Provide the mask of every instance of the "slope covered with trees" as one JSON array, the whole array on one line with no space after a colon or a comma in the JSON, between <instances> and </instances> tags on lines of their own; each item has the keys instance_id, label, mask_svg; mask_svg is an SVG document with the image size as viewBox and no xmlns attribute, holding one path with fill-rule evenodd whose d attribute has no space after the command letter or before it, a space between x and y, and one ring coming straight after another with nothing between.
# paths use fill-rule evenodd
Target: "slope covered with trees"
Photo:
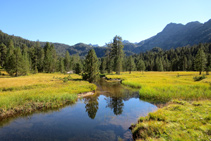
<instances>
[{"instance_id":1,"label":"slope covered with trees","mask_svg":"<svg viewBox=\"0 0 211 141\"><path fill-rule=\"evenodd\" d=\"M175 48L189 45L191 46L196 44L203 43L210 43L211 41L211 19L203 24L198 22L192 22L185 24L187 25L171 23L166 26L161 32L154 36L146 40L142 41L137 44L137 47L132 50L134 52L144 52L150 50L155 47L159 47L165 50L168 50L172 48L175 49Z\"/></svg>"}]
</instances>

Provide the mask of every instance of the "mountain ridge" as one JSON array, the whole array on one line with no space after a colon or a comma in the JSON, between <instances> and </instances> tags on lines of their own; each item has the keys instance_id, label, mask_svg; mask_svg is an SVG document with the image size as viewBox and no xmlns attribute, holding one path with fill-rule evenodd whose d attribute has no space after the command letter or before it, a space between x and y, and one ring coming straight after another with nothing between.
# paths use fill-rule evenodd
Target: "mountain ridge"
<instances>
[{"instance_id":1,"label":"mountain ridge","mask_svg":"<svg viewBox=\"0 0 211 141\"><path fill-rule=\"evenodd\" d=\"M184 25L185 24L170 23L166 25L162 31L151 37L145 40L143 40L137 43L132 43L127 40L123 40L124 50L126 54L127 55L131 55L136 54L141 52L145 52L154 48L155 47L159 47L165 50L169 49L174 48L201 43L206 43L211 42L211 19L204 23L201 23L197 21L190 22ZM85 56L90 49L94 48L98 57L103 57L105 53L106 49L105 45L101 47L96 44L90 44L78 43L74 45L69 45L62 43L51 42L49 43L54 44L56 50L59 55L64 56L65 52L68 51L72 55L77 53L81 56ZM14 42L15 46L20 46L25 43L28 47L32 47L35 43L35 41L31 41L18 36L10 35L9 35L5 33L0 30L0 42L2 42L6 45L11 38ZM47 43L45 42L40 42L41 47L43 47Z\"/></svg>"}]
</instances>

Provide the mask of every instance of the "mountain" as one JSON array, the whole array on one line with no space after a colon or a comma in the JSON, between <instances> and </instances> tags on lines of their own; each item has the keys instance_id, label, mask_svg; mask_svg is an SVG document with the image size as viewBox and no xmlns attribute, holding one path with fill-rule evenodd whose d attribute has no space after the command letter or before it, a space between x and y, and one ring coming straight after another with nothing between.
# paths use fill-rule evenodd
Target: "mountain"
<instances>
[{"instance_id":1,"label":"mountain","mask_svg":"<svg viewBox=\"0 0 211 141\"><path fill-rule=\"evenodd\" d=\"M140 52L144 52L148 50L150 50L155 47L159 47L165 50L172 49L170 48L175 48L184 46L197 44L202 43L210 43L211 41L211 19L203 24L196 21L197 22L192 22L185 24L187 25L172 23L168 24L161 32L154 36L146 40L144 40L136 44L137 46L132 50L130 51L139 53Z\"/></svg>"},{"instance_id":2,"label":"mountain","mask_svg":"<svg viewBox=\"0 0 211 141\"><path fill-rule=\"evenodd\" d=\"M107 48L105 47L100 47L96 45L80 43L73 45L72 46L60 43L51 43L50 41L50 44L54 44L54 46L58 55L63 56L64 56L66 51L67 51L71 54L69 55L79 54L81 56L85 56L88 52L89 50L93 48L95 50L97 57L103 57ZM21 44L25 44L29 47L30 47L34 46L36 42L25 39L24 38L12 35L9 35L5 33L0 30L0 43L4 43L6 46L10 39L14 40L13 41L15 46L17 46L21 47L23 45ZM125 53L128 57L128 55L133 55L134 53L130 51L126 50L125 49ZM44 47L46 43L47 42L40 42L41 47Z\"/></svg>"},{"instance_id":3,"label":"mountain","mask_svg":"<svg viewBox=\"0 0 211 141\"><path fill-rule=\"evenodd\" d=\"M192 22L185 24L187 25L172 23L168 24L161 32L154 36L148 39L142 41L138 43L132 43L126 40L123 40L124 49L126 56L131 55L150 50L155 47L159 47L163 49L164 50L168 50L168 49L191 45L202 43L210 43L211 41L211 18L210 20L204 23L204 24L197 22ZM77 53L81 56L85 56L88 52L90 49L94 48L98 57L103 57L105 54L106 48L105 46L101 47L97 45L88 44L80 43L73 45L72 46L60 43L50 43L53 44L58 54L59 55L64 56L65 52L68 51L72 55ZM20 46L25 43L28 47L32 47L35 43L35 41L31 41L17 36L11 35L9 35L5 33L0 30L0 43L2 42L6 45L11 38L16 46ZM43 48L46 43L47 42L45 42L40 42L40 44Z\"/></svg>"}]
</instances>

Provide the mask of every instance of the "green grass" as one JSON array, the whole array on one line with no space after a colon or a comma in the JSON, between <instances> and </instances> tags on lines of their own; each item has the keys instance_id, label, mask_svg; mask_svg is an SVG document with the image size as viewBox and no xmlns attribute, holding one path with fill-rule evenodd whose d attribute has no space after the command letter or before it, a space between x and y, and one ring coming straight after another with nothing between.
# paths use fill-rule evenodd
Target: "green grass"
<instances>
[{"instance_id":1,"label":"green grass","mask_svg":"<svg viewBox=\"0 0 211 141\"><path fill-rule=\"evenodd\" d=\"M133 135L134 139L151 140L182 140L186 141L199 140L211 140L211 101L200 101L190 102L174 100L167 106L158 110L158 111L151 113L149 113L147 117L142 117L139 119L139 123L135 125L132 130Z\"/></svg>"},{"instance_id":2,"label":"green grass","mask_svg":"<svg viewBox=\"0 0 211 141\"><path fill-rule=\"evenodd\" d=\"M96 85L80 80L81 76L73 74L72 77L74 79L66 82L62 82L64 81L56 78L59 77L63 78L69 76L67 75L57 73L53 74L42 74L38 74L13 78L4 78L0 79L0 120L4 118L12 116L19 113L26 113L40 109L47 108L51 108L58 107L67 103L74 103L77 98L77 94L81 93L86 92L92 91L96 89ZM73 80L77 78L77 81Z\"/></svg>"},{"instance_id":3,"label":"green grass","mask_svg":"<svg viewBox=\"0 0 211 141\"><path fill-rule=\"evenodd\" d=\"M194 81L193 77L194 77L198 76L198 72L143 72L145 73L137 72L132 72L132 74L128 74L128 72L125 72L120 75L107 75L108 78L114 78L123 79L122 84L128 86L135 88L140 88L139 92L140 94L140 98L145 99L147 99L151 101L161 101L165 102L169 101L173 99L196 100L211 99L211 76L208 76L204 79L200 81Z\"/></svg>"},{"instance_id":4,"label":"green grass","mask_svg":"<svg viewBox=\"0 0 211 141\"><path fill-rule=\"evenodd\" d=\"M128 86L135 88L140 88L139 92L140 98L148 101L157 102L167 102L172 101L163 108L157 110L156 112L150 113L145 117L140 117L140 118L137 124L133 126L132 132L134 139L149 140L182 140L186 141L199 140L211 140L211 78L210 74L202 79L200 78L203 76L198 76L198 72L143 72L145 73L137 72L133 72L130 74L127 72L125 72L120 75L107 75L108 78L117 79L115 78L122 79L122 84ZM180 101L182 99L187 101ZM179 98L180 100L174 100ZM195 81L196 79L200 81Z\"/></svg>"}]
</instances>

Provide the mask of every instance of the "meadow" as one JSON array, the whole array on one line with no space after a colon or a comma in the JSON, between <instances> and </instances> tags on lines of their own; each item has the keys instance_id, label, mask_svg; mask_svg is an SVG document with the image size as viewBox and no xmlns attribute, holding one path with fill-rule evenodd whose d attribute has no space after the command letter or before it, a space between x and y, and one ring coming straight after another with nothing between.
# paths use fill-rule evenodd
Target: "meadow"
<instances>
[{"instance_id":1,"label":"meadow","mask_svg":"<svg viewBox=\"0 0 211 141\"><path fill-rule=\"evenodd\" d=\"M128 72L124 72L119 75L107 75L107 78L117 79L121 79L123 85L129 86L135 88L140 88L139 92L140 98L155 103L157 102L166 103L165 106L152 113L150 113L145 117L140 117L137 124L132 125L132 133L135 140L139 139L144 140L186 140L184 141L193 140L211 140L211 98L211 76L207 74L206 78L200 81L195 81L194 78L198 76L198 72L133 72L130 75Z\"/></svg>"},{"instance_id":2,"label":"meadow","mask_svg":"<svg viewBox=\"0 0 211 141\"><path fill-rule=\"evenodd\" d=\"M173 100L173 101L163 108L157 110L156 112L150 113L145 117L141 117L138 121L138 123L134 126L133 127L132 131L134 139L151 140L182 140L186 141L199 140L211 140L211 101L206 100L204 101L196 101L192 102Z\"/></svg>"},{"instance_id":3,"label":"meadow","mask_svg":"<svg viewBox=\"0 0 211 141\"><path fill-rule=\"evenodd\" d=\"M42 73L37 74L32 74L28 76L14 77L9 77L6 75L0 78L0 120L20 113L28 113L37 110L45 108L51 108L58 107L65 104L70 103L74 103L77 98L77 94L87 92L93 91L96 89L96 85L81 80L81 76L74 74L70 74L71 78L69 81L62 79L70 77L66 74L54 73L50 74Z\"/></svg>"},{"instance_id":4,"label":"meadow","mask_svg":"<svg viewBox=\"0 0 211 141\"><path fill-rule=\"evenodd\" d=\"M211 75L207 75L206 78L200 81L194 81L193 77L194 77L198 76L198 72L132 72L130 75L128 72L124 72L120 74L122 75L107 75L108 78L116 79L120 79L122 80L122 84L128 86L135 88L140 88L140 92L139 90L141 100L142 99L145 99L151 101L167 102L173 99L194 100L211 99Z\"/></svg>"}]
</instances>

